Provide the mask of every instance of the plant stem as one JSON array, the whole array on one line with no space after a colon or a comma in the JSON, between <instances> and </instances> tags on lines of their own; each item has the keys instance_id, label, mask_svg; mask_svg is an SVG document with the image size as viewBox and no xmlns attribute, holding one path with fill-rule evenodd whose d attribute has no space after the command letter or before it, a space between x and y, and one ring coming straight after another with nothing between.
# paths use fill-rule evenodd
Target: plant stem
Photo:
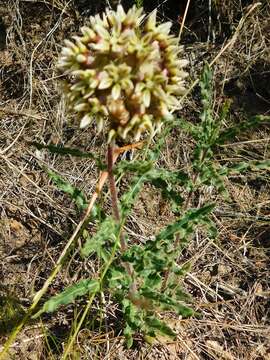
<instances>
[{"instance_id":1,"label":"plant stem","mask_svg":"<svg viewBox=\"0 0 270 360\"><path fill-rule=\"evenodd\" d=\"M121 227L121 219L118 204L117 190L114 176L113 171L113 163L114 165L113 157L114 152L115 154L114 146L113 142L108 145L107 158L107 167L109 186L111 195L112 209L113 215L115 219L116 223L118 223ZM127 245L123 234L120 228L120 243L121 253L124 253L127 249ZM129 290L129 294L131 298L135 297L137 290L136 284L133 279ZM131 279L134 275L134 271L132 265L128 263L123 263L124 266Z\"/></svg>"},{"instance_id":2,"label":"plant stem","mask_svg":"<svg viewBox=\"0 0 270 360\"><path fill-rule=\"evenodd\" d=\"M11 333L6 342L0 351L0 359L3 359L12 343L14 342L18 334L27 322L30 319L43 295L46 293L49 286L62 268L65 259L73 242L76 240L84 228L88 223L88 219L94 205L106 181L108 176L108 172L104 171L101 174L97 184L96 189L93 195L86 211L73 233L69 239L66 245L58 259L55 267L49 277L45 282L43 286L35 295L32 304L19 324L15 328ZM127 150L137 148L139 148L144 144L141 142L129 145L116 149L112 156L111 168L121 153Z\"/></svg>"},{"instance_id":3,"label":"plant stem","mask_svg":"<svg viewBox=\"0 0 270 360\"><path fill-rule=\"evenodd\" d=\"M118 206L118 202L117 191L115 180L113 172L113 164L114 144L112 143L108 145L107 160L107 164L108 178L110 191L111 195L112 207L113 215L117 223L120 225L120 214ZM123 235L122 237L120 233L120 240L121 252L125 251L127 247Z\"/></svg>"},{"instance_id":4,"label":"plant stem","mask_svg":"<svg viewBox=\"0 0 270 360\"><path fill-rule=\"evenodd\" d=\"M102 173L100 180L97 186L96 192L97 196L100 192L107 178L108 178L112 201L113 214L116 221L120 226L120 213L118 207L117 190L114 177L113 170L113 166L119 154L127 150L136 148L140 147L143 143L139 143L135 144L127 145L118 149L114 148L114 144L110 144L108 147L107 160L107 171ZM96 290L90 297L79 322L65 349L61 360L66 360L69 355L73 345L87 315L90 309L97 292ZM127 245L126 244L123 236L121 233L121 228L119 228L118 238L114 245L112 253L109 260L106 264L100 276L100 286L102 286L103 281L111 264L115 258L118 246L118 241L120 241L121 249L122 253L126 249ZM133 281L129 290L129 295L134 296L136 293L136 285ZM133 274L133 270L130 264L125 263L124 265L129 275L132 276Z\"/></svg>"}]
</instances>

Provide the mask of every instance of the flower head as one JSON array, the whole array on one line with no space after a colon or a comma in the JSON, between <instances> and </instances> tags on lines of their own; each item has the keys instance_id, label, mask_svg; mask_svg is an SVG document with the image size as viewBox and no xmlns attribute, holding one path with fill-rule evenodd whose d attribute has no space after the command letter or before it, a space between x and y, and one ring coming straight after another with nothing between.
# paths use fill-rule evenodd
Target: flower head
<instances>
[{"instance_id":1,"label":"flower head","mask_svg":"<svg viewBox=\"0 0 270 360\"><path fill-rule=\"evenodd\" d=\"M104 120L108 118L108 141L117 137L124 139L130 138L138 140L142 134L147 132L151 135L160 129L163 121L171 116L170 111L174 108L179 108L178 96L185 92L185 80L187 73L182 69L187 65L187 61L179 58L182 48L175 37L169 34L171 23L156 24L156 10L141 24L145 17L142 13L143 9L132 8L126 13L120 4L116 11L108 10L101 16L90 17L90 27L83 26L81 30L82 35L73 37L74 41L66 40L58 64L59 69L67 75L66 86L68 100L71 108L79 114L81 128L86 127L94 118L100 131L104 126Z\"/></svg>"}]
</instances>

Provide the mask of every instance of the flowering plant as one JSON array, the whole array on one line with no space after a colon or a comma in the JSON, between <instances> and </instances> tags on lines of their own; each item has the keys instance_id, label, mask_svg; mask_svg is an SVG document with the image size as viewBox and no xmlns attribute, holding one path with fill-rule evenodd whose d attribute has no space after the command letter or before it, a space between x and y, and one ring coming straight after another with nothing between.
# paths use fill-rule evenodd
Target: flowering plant
<instances>
[{"instance_id":1,"label":"flowering plant","mask_svg":"<svg viewBox=\"0 0 270 360\"><path fill-rule=\"evenodd\" d=\"M170 111L180 107L177 97L185 92L185 79L187 74L183 69L187 64L187 60L179 59L179 55L184 49L178 45L178 39L169 34L171 26L170 22L157 25L156 18L156 9L145 21L145 15L142 15L142 9L132 8L126 13L120 4L116 11L108 10L101 16L90 17L90 25L81 28L82 35L73 37L74 41L65 40L65 46L62 50L58 66L67 76L65 85L70 108L76 111L79 115L81 129L85 127L95 118L99 132L104 128L104 119L108 118L108 142L117 137L123 140L130 139L140 140L141 134L147 132L151 135L160 130L163 120L171 117Z\"/></svg>"}]
</instances>

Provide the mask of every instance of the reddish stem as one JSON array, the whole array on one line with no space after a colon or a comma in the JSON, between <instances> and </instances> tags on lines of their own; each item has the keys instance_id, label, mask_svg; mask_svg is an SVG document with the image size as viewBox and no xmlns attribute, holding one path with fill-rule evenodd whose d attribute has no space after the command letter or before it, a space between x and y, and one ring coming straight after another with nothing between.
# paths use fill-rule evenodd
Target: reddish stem
<instances>
[{"instance_id":1,"label":"reddish stem","mask_svg":"<svg viewBox=\"0 0 270 360\"><path fill-rule=\"evenodd\" d=\"M118 202L117 191L115 180L113 172L113 160L114 148L113 144L109 144L108 147L107 157L108 175L109 186L111 195L112 207L113 215L117 223L120 224L120 214L118 206ZM120 238L120 242L121 250L123 253L125 251L127 247L123 236L121 234Z\"/></svg>"}]
</instances>

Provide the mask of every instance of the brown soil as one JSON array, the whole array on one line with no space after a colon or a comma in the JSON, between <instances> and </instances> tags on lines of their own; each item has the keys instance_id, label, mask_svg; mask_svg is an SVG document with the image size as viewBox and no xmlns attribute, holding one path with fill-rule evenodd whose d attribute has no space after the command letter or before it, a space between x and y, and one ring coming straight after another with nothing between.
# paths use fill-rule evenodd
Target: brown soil
<instances>
[{"instance_id":1,"label":"brown soil","mask_svg":"<svg viewBox=\"0 0 270 360\"><path fill-rule=\"evenodd\" d=\"M57 190L45 171L46 167L56 172L90 196L94 189L98 172L92 160L57 156L33 147L30 142L62 145L96 153L102 157L104 153L104 137L95 135L93 127L81 132L68 113L58 83L55 65L63 39L77 32L88 16L102 11L108 2L113 6L117 1L70 1L0 0L0 213L0 348L32 302L33 296L42 286L50 274L70 234L80 219L75 207L68 196ZM269 171L226 178L231 201L226 203L218 196L203 190L194 201L198 202L203 197L213 197L218 204L214 217L219 229L218 238L214 241L198 233L181 255L181 262L189 261L193 264L191 272L185 278L184 285L194 299L194 307L202 317L185 320L170 317L169 321L178 333L177 341L171 343L161 337L156 345L150 346L140 341L133 350L125 350L116 317L118 307L110 298L104 308L107 319L106 328L83 326L70 359L220 359L270 360L270 284L269 280L270 226ZM214 67L215 85L215 104L217 109L225 99L231 99L232 105L229 122L238 122L254 114L269 115L270 107L270 7L268 1L262 1L262 5L249 16L239 33L236 42L219 59ZM191 2L182 39L189 60L191 77L195 80L202 69L203 61L211 61L232 35L251 1L213 1L210 26L208 1ZM80 309L80 302L62 309L56 314L43 316L42 321L30 321L20 333L12 347L8 359L58 359ZM131 236L137 242L143 241L175 217L154 189L146 186L127 225ZM236 139L233 145L223 148L216 156L217 161L255 160L269 159L269 126L265 125ZM171 169L187 168L192 145L182 132L175 131L167 140L161 162ZM82 276L90 276L96 269L97 264L84 263L74 249L72 257L50 287L47 296L54 295ZM174 32L178 33L186 4L177 7L174 1L145 1L146 12L158 7L159 20L172 20ZM181 115L191 121L196 121L200 108L197 88L187 100ZM127 0L123 4L128 7L133 1Z\"/></svg>"}]
</instances>

